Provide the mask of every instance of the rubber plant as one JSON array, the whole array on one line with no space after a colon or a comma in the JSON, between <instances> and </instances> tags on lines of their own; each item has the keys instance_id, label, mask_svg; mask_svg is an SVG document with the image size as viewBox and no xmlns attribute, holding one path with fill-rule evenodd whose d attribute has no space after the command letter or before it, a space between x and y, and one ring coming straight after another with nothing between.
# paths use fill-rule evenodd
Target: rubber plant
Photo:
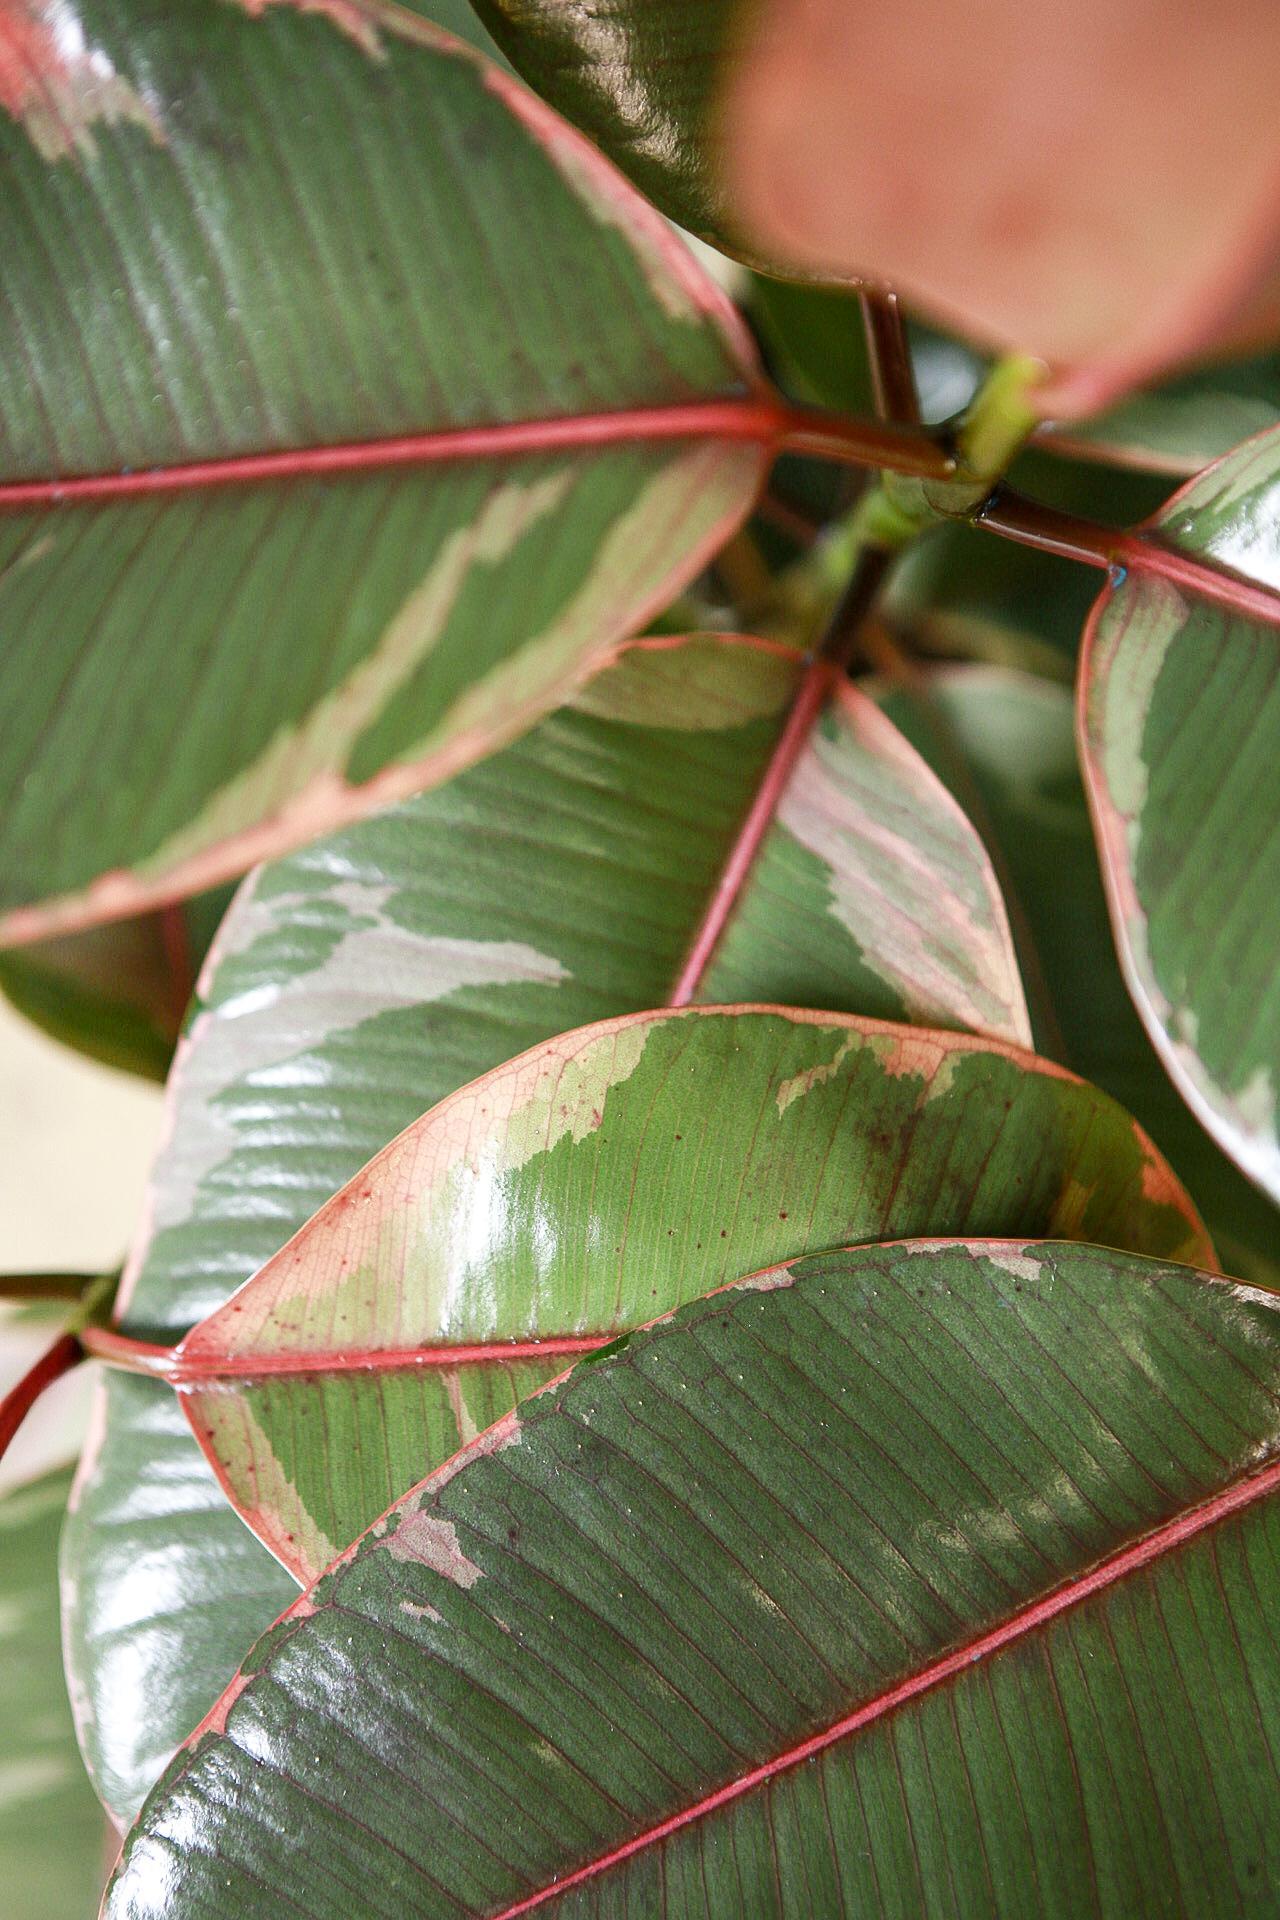
<instances>
[{"instance_id":1,"label":"rubber plant","mask_svg":"<svg viewBox=\"0 0 1280 1920\"><path fill-rule=\"evenodd\" d=\"M114 1067L167 1076L165 1138L122 1276L9 1275L0 1451L53 1381L93 1362L88 1439L56 1420L10 1469L0 1513L0 1861L23 1916L103 1912L109 1920L378 1917L1267 1914L1280 1898L1280 1139L1280 366L1273 114L1280 26L1268 7L951 1L428 0L0 0L0 985L20 1012Z\"/></svg>"}]
</instances>

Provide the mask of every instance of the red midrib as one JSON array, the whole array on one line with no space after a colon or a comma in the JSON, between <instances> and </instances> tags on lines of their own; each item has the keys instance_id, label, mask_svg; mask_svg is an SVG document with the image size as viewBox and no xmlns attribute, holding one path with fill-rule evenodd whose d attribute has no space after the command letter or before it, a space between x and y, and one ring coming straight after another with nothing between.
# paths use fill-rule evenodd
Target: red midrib
<instances>
[{"instance_id":1,"label":"red midrib","mask_svg":"<svg viewBox=\"0 0 1280 1920\"><path fill-rule=\"evenodd\" d=\"M666 1004L672 1008L682 1008L693 1003L746 883L790 777L839 676L832 663L820 657L808 666L797 690L786 721L723 868Z\"/></svg>"},{"instance_id":2,"label":"red midrib","mask_svg":"<svg viewBox=\"0 0 1280 1920\"><path fill-rule=\"evenodd\" d=\"M1220 568L1211 561L1200 560L1160 541L1137 534L1116 537L1114 561L1134 572L1162 578L1190 594L1270 625L1280 625L1280 597L1269 589Z\"/></svg>"},{"instance_id":3,"label":"red midrib","mask_svg":"<svg viewBox=\"0 0 1280 1920\"><path fill-rule=\"evenodd\" d=\"M190 1389L221 1381L247 1384L269 1377L445 1369L463 1366L572 1358L600 1350L619 1337L621 1331L552 1336L542 1339L491 1341L398 1348L231 1353L224 1347L187 1352L185 1341L172 1348L136 1341L111 1329L91 1329L83 1336L86 1349L92 1356L159 1377L174 1387Z\"/></svg>"},{"instance_id":4,"label":"red midrib","mask_svg":"<svg viewBox=\"0 0 1280 1920\"><path fill-rule=\"evenodd\" d=\"M957 1678L974 1664L1038 1631L1066 1612L1144 1568L1231 1515L1280 1489L1279 1459L1257 1473L1236 1482L1196 1508L1183 1513L1046 1596L1024 1606L999 1625L946 1654L866 1702L825 1729L586 1864L499 1911L491 1920L515 1920L668 1838L689 1825L767 1784L776 1776L798 1766L942 1684Z\"/></svg>"},{"instance_id":5,"label":"red midrib","mask_svg":"<svg viewBox=\"0 0 1280 1920\"><path fill-rule=\"evenodd\" d=\"M1115 574L1117 569L1162 579L1192 595L1271 625L1280 625L1280 592L1249 580L1213 559L1190 555L1167 542L1160 527L1150 524L1131 533L1104 527L1021 496L998 492L974 516L975 524L1003 538Z\"/></svg>"},{"instance_id":6,"label":"red midrib","mask_svg":"<svg viewBox=\"0 0 1280 1920\"><path fill-rule=\"evenodd\" d=\"M0 509L13 511L274 481L580 449L642 441L715 438L777 446L788 428L789 409L765 394L731 399L432 431L378 439L245 454L136 470L41 480L0 482Z\"/></svg>"}]
</instances>

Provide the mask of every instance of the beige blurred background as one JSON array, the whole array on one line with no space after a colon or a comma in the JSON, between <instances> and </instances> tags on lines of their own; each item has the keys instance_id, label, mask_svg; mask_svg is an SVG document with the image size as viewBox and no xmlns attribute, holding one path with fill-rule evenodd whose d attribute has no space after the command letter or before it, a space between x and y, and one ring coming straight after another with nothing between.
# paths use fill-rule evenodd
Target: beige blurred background
<instances>
[{"instance_id":1,"label":"beige blurred background","mask_svg":"<svg viewBox=\"0 0 1280 1920\"><path fill-rule=\"evenodd\" d=\"M41 1034L0 999L0 1274L45 1271L106 1272L120 1265L135 1227L159 1130L162 1096L159 1086L90 1062ZM0 1471L0 1490L76 1456L92 1368L83 1368L44 1395L6 1455ZM0 1394L20 1376L50 1337L45 1329L20 1328L0 1309Z\"/></svg>"},{"instance_id":2,"label":"beige blurred background","mask_svg":"<svg viewBox=\"0 0 1280 1920\"><path fill-rule=\"evenodd\" d=\"M0 1164L4 1203L0 1211L0 1272L45 1269L104 1270L119 1262L133 1230L159 1126L161 1090L150 1083L91 1062L42 1035L0 999Z\"/></svg>"}]
</instances>

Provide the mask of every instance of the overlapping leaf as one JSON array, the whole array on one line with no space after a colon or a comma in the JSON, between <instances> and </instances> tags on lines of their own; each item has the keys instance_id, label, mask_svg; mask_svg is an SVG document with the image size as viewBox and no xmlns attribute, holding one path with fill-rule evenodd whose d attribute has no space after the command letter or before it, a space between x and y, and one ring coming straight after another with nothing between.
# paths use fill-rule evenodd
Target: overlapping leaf
<instances>
[{"instance_id":1,"label":"overlapping leaf","mask_svg":"<svg viewBox=\"0 0 1280 1920\"><path fill-rule=\"evenodd\" d=\"M1273 352L1256 357L1200 369L1150 390L1128 396L1096 418L1072 423L1069 429L1050 435L1045 444L1061 443L1092 457L1182 477L1192 476L1239 445L1242 441L1275 425L1280 408L1280 356Z\"/></svg>"},{"instance_id":2,"label":"overlapping leaf","mask_svg":"<svg viewBox=\"0 0 1280 1920\"><path fill-rule=\"evenodd\" d=\"M1280 1735L1276 1629L1280 1542L1280 1324L1275 1296L1095 1247L927 1242L810 1257L698 1302L526 1404L408 1496L323 1577L265 1639L147 1804L105 1907L110 1920L219 1920L233 1912L338 1920L356 1898L369 1918L522 1914L687 1916L1024 1913L1233 1915L1268 1911L1280 1863L1274 1815Z\"/></svg>"},{"instance_id":3,"label":"overlapping leaf","mask_svg":"<svg viewBox=\"0 0 1280 1920\"><path fill-rule=\"evenodd\" d=\"M839 278L863 273L891 286L937 319L989 345L1037 354L1060 370L1044 394L1048 412L1077 418L1195 355L1271 343L1280 324L1274 266L1280 246L1267 106L1280 76L1280 25L1271 11L1236 1L1210 20L1192 0L1165 0L1157 35L1145 0L1077 0L1070 15L998 0L985 7L981 32L959 0L911 0L901 8L850 7L844 0L767 0L743 10L746 44L730 70L720 118L726 187L741 225L794 269ZM585 3L570 10L589 19L598 11Z\"/></svg>"},{"instance_id":4,"label":"overlapping leaf","mask_svg":"<svg viewBox=\"0 0 1280 1920\"><path fill-rule=\"evenodd\" d=\"M70 1482L70 1471L59 1471L34 1481L0 1500L0 1843L6 1911L27 1920L84 1920L95 1911L108 1860L106 1823L82 1769L63 1676L58 1625L56 1564L58 1532Z\"/></svg>"},{"instance_id":5,"label":"overlapping leaf","mask_svg":"<svg viewBox=\"0 0 1280 1920\"><path fill-rule=\"evenodd\" d=\"M14 1007L53 1038L111 1066L163 1081L167 1074L198 970L229 897L221 888L152 913L0 953L0 990Z\"/></svg>"},{"instance_id":6,"label":"overlapping leaf","mask_svg":"<svg viewBox=\"0 0 1280 1920\"><path fill-rule=\"evenodd\" d=\"M578 700L504 753L454 781L253 876L229 915L203 983L201 1007L172 1083L170 1133L157 1173L148 1229L131 1266L126 1323L132 1332L175 1337L218 1306L377 1150L435 1101L524 1048L576 1024L666 1001L719 893L719 881L774 757L794 694L816 684L783 649L705 639L677 646L638 643ZM1019 981L989 865L974 834L923 767L862 698L838 696L772 795L772 821L738 888L738 910L688 989L703 998L757 997L959 1025L976 1020L1011 1038L1026 1033ZM132 1812L168 1750L203 1713L253 1636L288 1602L289 1584L231 1513L200 1459L172 1393L153 1382L114 1376L105 1385L100 1445L87 1456L67 1540L70 1652L82 1691L101 1708L86 1720L87 1750L101 1791L116 1810Z\"/></svg>"},{"instance_id":7,"label":"overlapping leaf","mask_svg":"<svg viewBox=\"0 0 1280 1920\"><path fill-rule=\"evenodd\" d=\"M1119 970L1075 748L1072 696L1068 687L1010 669L955 665L931 670L910 690L898 686L883 693L884 705L991 836L1009 898L1024 917L1029 944L1023 971L1044 989L1049 1022L1037 1033L1038 1043L1111 1094L1143 1123L1202 1209L1226 1271L1267 1285L1280 1286L1280 1214L1213 1143L1173 1086L1140 1023Z\"/></svg>"},{"instance_id":8,"label":"overlapping leaf","mask_svg":"<svg viewBox=\"0 0 1280 1920\"><path fill-rule=\"evenodd\" d=\"M1091 617L1082 669L1081 748L1117 940L1134 1001L1176 1084L1222 1147L1274 1198L1280 1198L1277 1098L1280 1093L1280 626L1280 430L1256 438L1178 494L1152 523L1151 537L1109 584ZM1195 570L1189 560L1206 560L1214 571Z\"/></svg>"},{"instance_id":9,"label":"overlapping leaf","mask_svg":"<svg viewBox=\"0 0 1280 1920\"><path fill-rule=\"evenodd\" d=\"M601 1343L743 1270L807 1248L911 1233L925 1216L938 1233L1047 1232L1203 1260L1207 1244L1172 1176L1131 1120L1100 1093L1014 1050L971 1039L802 1011L714 1009L634 1015L561 1035L456 1092L387 1147L255 1277L181 1343L174 1367L184 1407L232 1500L280 1559L302 1578L313 1577L424 1465L441 1461L559 1366L563 1352Z\"/></svg>"},{"instance_id":10,"label":"overlapping leaf","mask_svg":"<svg viewBox=\"0 0 1280 1920\"><path fill-rule=\"evenodd\" d=\"M679 241L584 142L499 69L381 0L308 7L197 0L159 12L141 0L15 0L0 16L0 163L4 170L5 306L0 322L0 801L6 824L0 908L7 937L23 940L196 889L452 771L518 731L669 597L751 503L769 431L745 335Z\"/></svg>"}]
</instances>

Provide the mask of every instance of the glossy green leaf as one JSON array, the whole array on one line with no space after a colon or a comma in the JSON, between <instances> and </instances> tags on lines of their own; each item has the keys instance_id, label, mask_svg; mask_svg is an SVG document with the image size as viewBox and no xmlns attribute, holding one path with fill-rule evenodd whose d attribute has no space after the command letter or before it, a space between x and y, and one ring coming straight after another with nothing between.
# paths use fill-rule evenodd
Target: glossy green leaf
<instances>
[{"instance_id":1,"label":"glossy green leaf","mask_svg":"<svg viewBox=\"0 0 1280 1920\"><path fill-rule=\"evenodd\" d=\"M0 953L0 990L13 1007L54 1039L108 1065L163 1081L171 1062L198 970L230 895L221 888L152 913Z\"/></svg>"},{"instance_id":2,"label":"glossy green leaf","mask_svg":"<svg viewBox=\"0 0 1280 1920\"><path fill-rule=\"evenodd\" d=\"M146 0L16 0L0 19L0 156L6 300L0 322L0 805L6 824L0 903L5 937L27 940L176 897L447 775L526 726L671 597L750 507L772 429L745 336L727 303L667 227L584 142L504 72L403 10L364 0L309 7L195 0L159 11Z\"/></svg>"},{"instance_id":3,"label":"glossy green leaf","mask_svg":"<svg viewBox=\"0 0 1280 1920\"><path fill-rule=\"evenodd\" d=\"M718 140L712 112L722 69L743 43L741 0L574 0L474 0L478 15L517 70L618 165L664 213L698 236L736 251L719 175Z\"/></svg>"},{"instance_id":4,"label":"glossy green leaf","mask_svg":"<svg viewBox=\"0 0 1280 1920\"><path fill-rule=\"evenodd\" d=\"M1203 1261L1208 1246L1171 1174L1130 1119L1103 1095L1021 1052L982 1041L820 1013L732 1008L639 1014L561 1035L452 1094L376 1157L251 1281L183 1340L173 1364L183 1406L231 1499L267 1544L300 1578L311 1578L423 1468L435 1465L562 1365L566 1343L600 1344L744 1270L808 1248L913 1233L926 1218L937 1233L1048 1232Z\"/></svg>"},{"instance_id":5,"label":"glossy green leaf","mask_svg":"<svg viewBox=\"0 0 1280 1920\"><path fill-rule=\"evenodd\" d=\"M216 1308L389 1139L458 1086L557 1031L668 1000L719 892L719 882L774 756L801 673L795 656L754 642L712 640L633 646L568 707L504 752L442 787L256 873L231 909L202 984L198 1013L171 1084L169 1138L124 1293L129 1330L174 1338ZM863 697L846 689L819 720L786 780L773 783L771 824L737 891L738 909L688 989L703 999L761 998L1026 1035L1025 1014L1001 904L980 844L933 779ZM78 1683L98 1707L87 1726L87 1754L107 1803L131 1815L163 1759L226 1683L245 1647L289 1598L279 1572L224 1505L168 1388L113 1376L68 1533L69 1649Z\"/></svg>"},{"instance_id":6,"label":"glossy green leaf","mask_svg":"<svg viewBox=\"0 0 1280 1920\"><path fill-rule=\"evenodd\" d=\"M106 1824L81 1764L62 1672L57 1599L57 1541L70 1480L69 1472L56 1472L35 1481L0 1500L0 1851L4 1910L18 1920L89 1920L95 1910L110 1858Z\"/></svg>"},{"instance_id":7,"label":"glossy green leaf","mask_svg":"<svg viewBox=\"0 0 1280 1920\"><path fill-rule=\"evenodd\" d=\"M174 1337L215 1309L383 1145L440 1097L561 1029L670 999L774 755L801 672L794 655L748 641L701 639L680 645L638 643L556 717L461 778L256 873L233 905L201 986L200 1008L171 1085L171 1120L147 1223L124 1286L129 1331ZM773 786L771 824L737 891L737 910L688 989L702 998L764 998L1028 1035L999 894L973 831L866 699L847 688L819 721L788 779ZM109 1806L132 1813L166 1755L228 1681L247 1644L291 1597L280 1573L225 1507L167 1387L113 1376L69 1531L69 1656L96 1713L86 1723L87 1755Z\"/></svg>"},{"instance_id":8,"label":"glossy green leaf","mask_svg":"<svg viewBox=\"0 0 1280 1920\"><path fill-rule=\"evenodd\" d=\"M72 1696L84 1704L77 1726L84 1763L99 1797L117 1824L129 1820L174 1750L242 1659L247 1645L296 1597L297 1586L234 1515L195 1447L174 1396L149 1380L110 1370L102 1383L63 1531L64 1654Z\"/></svg>"},{"instance_id":9,"label":"glossy green leaf","mask_svg":"<svg viewBox=\"0 0 1280 1920\"><path fill-rule=\"evenodd\" d=\"M1110 582L1091 616L1082 663L1081 749L1117 941L1135 1005L1179 1090L1224 1149L1274 1199L1280 1198L1280 1139L1277 1132L1280 1049L1280 596L1280 429L1248 443L1174 497L1152 524L1153 546ZM1198 576L1182 556L1205 560L1219 573Z\"/></svg>"},{"instance_id":10,"label":"glossy green leaf","mask_svg":"<svg viewBox=\"0 0 1280 1920\"><path fill-rule=\"evenodd\" d=\"M277 1624L148 1802L108 1899L107 1920L342 1919L356 1901L369 1920L471 1916L827 1917L1237 1915L1269 1912L1278 1875L1280 1312L1276 1297L1096 1247L926 1242L809 1257L696 1303L534 1398L399 1503Z\"/></svg>"},{"instance_id":11,"label":"glossy green leaf","mask_svg":"<svg viewBox=\"0 0 1280 1920\"><path fill-rule=\"evenodd\" d=\"M1280 1214L1217 1148L1173 1087L1139 1020L1119 970L1075 747L1074 706L1070 689L1015 670L958 665L933 669L915 691L886 690L882 703L989 834L1011 902L1025 917L1027 979L1042 978L1053 1026L1037 1033L1038 1044L1051 1051L1061 1043L1067 1064L1109 1092L1143 1123L1201 1208L1226 1271L1280 1289Z\"/></svg>"}]
</instances>

